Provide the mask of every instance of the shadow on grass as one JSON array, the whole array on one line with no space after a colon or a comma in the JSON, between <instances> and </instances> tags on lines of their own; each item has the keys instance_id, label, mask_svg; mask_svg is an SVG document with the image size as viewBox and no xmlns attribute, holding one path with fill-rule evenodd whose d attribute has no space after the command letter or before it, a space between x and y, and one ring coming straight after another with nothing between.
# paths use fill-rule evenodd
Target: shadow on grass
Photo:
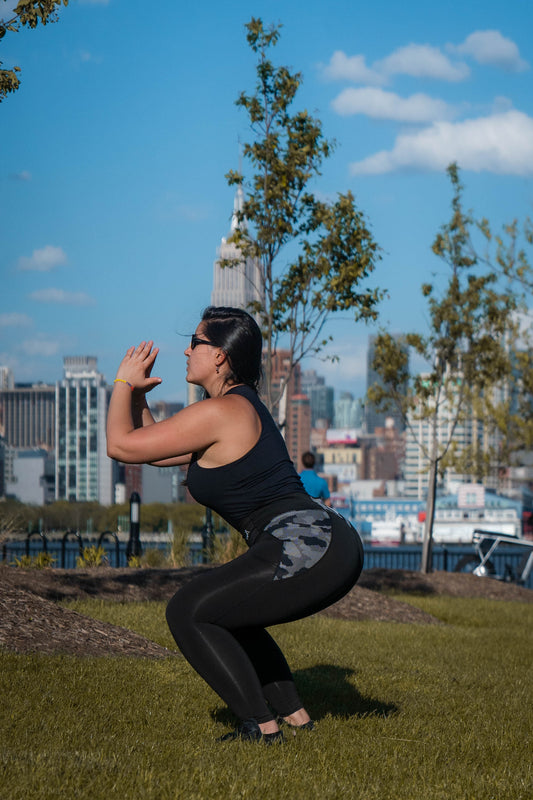
<instances>
[{"instance_id":1,"label":"shadow on grass","mask_svg":"<svg viewBox=\"0 0 533 800\"><path fill-rule=\"evenodd\" d=\"M361 695L353 684L351 678L355 673L354 669L328 664L320 664L312 667L296 671L294 677L303 704L316 722L328 715L339 718L375 716L387 717L397 713L398 708L395 704L382 702L377 699ZM235 717L228 708L211 711L214 721L227 725L235 724Z\"/></svg>"}]
</instances>

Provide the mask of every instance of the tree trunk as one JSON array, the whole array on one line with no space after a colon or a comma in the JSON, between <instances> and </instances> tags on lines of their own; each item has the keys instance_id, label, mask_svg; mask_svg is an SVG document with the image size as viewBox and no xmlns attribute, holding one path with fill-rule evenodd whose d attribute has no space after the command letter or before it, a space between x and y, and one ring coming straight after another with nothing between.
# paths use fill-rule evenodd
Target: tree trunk
<instances>
[{"instance_id":1,"label":"tree trunk","mask_svg":"<svg viewBox=\"0 0 533 800\"><path fill-rule=\"evenodd\" d=\"M426 514L421 564L421 573L426 574L432 571L432 560L433 528L437 485L438 463L436 458L431 460L426 509Z\"/></svg>"}]
</instances>

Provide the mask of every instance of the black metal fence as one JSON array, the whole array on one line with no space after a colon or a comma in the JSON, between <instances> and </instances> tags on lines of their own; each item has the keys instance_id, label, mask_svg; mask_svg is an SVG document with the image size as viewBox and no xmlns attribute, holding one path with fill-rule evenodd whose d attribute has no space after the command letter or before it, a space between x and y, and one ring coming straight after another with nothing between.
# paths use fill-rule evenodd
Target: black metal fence
<instances>
[{"instance_id":1,"label":"black metal fence","mask_svg":"<svg viewBox=\"0 0 533 800\"><path fill-rule=\"evenodd\" d=\"M112 567L124 567L128 565L128 541L120 541L113 531L105 531L96 539L86 540L76 531L68 531L58 538L48 538L44 533L27 535L25 539L3 543L2 551L2 561L7 564L15 564L15 560L25 556L35 557L44 552L54 560L52 566L70 569L77 567L77 560L87 546L101 547L104 551L105 563ZM420 569L421 559L421 545L407 545L391 547L365 545L365 569L380 568L416 571ZM433 569L437 571L454 571L460 561L467 555L476 555L471 545L435 545L433 549ZM500 547L491 558L496 575L510 579L517 576L523 557L518 548L508 548ZM201 564L205 559L205 549L202 542L191 542L188 561L190 565ZM169 542L153 541L143 541L143 550L156 549L168 554L170 546ZM527 580L526 587L533 590L533 571Z\"/></svg>"}]
</instances>

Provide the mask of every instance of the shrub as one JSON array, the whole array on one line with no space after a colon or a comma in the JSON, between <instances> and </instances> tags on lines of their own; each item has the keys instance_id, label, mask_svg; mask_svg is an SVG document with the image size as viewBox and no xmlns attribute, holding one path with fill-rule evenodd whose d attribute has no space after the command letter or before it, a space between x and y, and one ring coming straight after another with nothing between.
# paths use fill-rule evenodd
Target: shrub
<instances>
[{"instance_id":1,"label":"shrub","mask_svg":"<svg viewBox=\"0 0 533 800\"><path fill-rule=\"evenodd\" d=\"M149 548L144 552L140 558L140 566L147 568L162 568L168 565L169 560L167 554L162 550L158 548Z\"/></svg>"},{"instance_id":2,"label":"shrub","mask_svg":"<svg viewBox=\"0 0 533 800\"><path fill-rule=\"evenodd\" d=\"M41 552L36 556L32 557L28 555L24 555L19 558L15 557L14 561L16 566L22 568L28 568L41 569L52 566L57 561L52 555L46 552Z\"/></svg>"},{"instance_id":3,"label":"shrub","mask_svg":"<svg viewBox=\"0 0 533 800\"><path fill-rule=\"evenodd\" d=\"M216 563L225 563L232 560L245 552L248 549L242 535L232 528L226 533L215 534L213 547L212 560Z\"/></svg>"},{"instance_id":4,"label":"shrub","mask_svg":"<svg viewBox=\"0 0 533 800\"><path fill-rule=\"evenodd\" d=\"M171 549L168 558L168 562L171 567L175 567L190 566L190 546L189 542L190 534L191 533L189 528L181 527L175 527L173 535L173 539Z\"/></svg>"},{"instance_id":5,"label":"shrub","mask_svg":"<svg viewBox=\"0 0 533 800\"><path fill-rule=\"evenodd\" d=\"M108 561L105 549L101 546L91 545L93 546L84 547L82 555L78 556L76 563L78 568L93 567L100 567L108 564Z\"/></svg>"}]
</instances>

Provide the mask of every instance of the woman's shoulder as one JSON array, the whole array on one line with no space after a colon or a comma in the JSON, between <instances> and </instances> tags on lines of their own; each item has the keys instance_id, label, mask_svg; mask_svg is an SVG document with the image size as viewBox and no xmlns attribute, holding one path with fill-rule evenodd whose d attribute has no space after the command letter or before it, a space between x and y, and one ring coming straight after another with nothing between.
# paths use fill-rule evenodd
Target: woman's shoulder
<instances>
[{"instance_id":1,"label":"woman's shoulder","mask_svg":"<svg viewBox=\"0 0 533 800\"><path fill-rule=\"evenodd\" d=\"M200 403L203 407L202 411L206 414L221 415L232 415L238 412L241 415L248 415L253 418L258 415L251 399L243 394L235 392L231 392L215 398L207 398Z\"/></svg>"}]
</instances>

